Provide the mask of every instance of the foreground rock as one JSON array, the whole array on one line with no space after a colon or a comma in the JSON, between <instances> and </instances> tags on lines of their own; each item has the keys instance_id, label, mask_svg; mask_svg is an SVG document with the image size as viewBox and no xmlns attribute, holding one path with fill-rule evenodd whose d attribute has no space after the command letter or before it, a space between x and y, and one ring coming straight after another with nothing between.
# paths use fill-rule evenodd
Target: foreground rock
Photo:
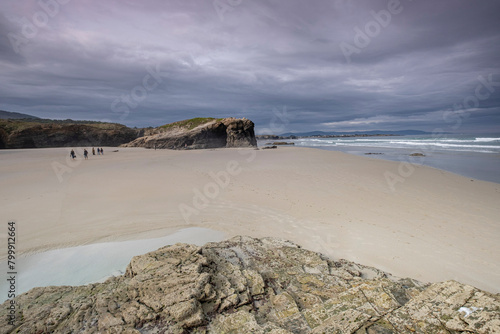
<instances>
[{"instance_id":1,"label":"foreground rock","mask_svg":"<svg viewBox=\"0 0 500 334\"><path fill-rule=\"evenodd\" d=\"M197 118L169 124L158 128L145 131L145 136L139 138L122 146L129 147L136 147L176 149L202 149L213 148L236 147L255 147L257 144L254 131L254 123L247 119L226 118L222 119L206 118Z\"/></svg>"},{"instance_id":2,"label":"foreground rock","mask_svg":"<svg viewBox=\"0 0 500 334\"><path fill-rule=\"evenodd\" d=\"M56 287L36 288L16 298L16 302L20 307L14 326L7 324L8 304L4 303L0 311L0 333L254 333L288 334L297 333L500 333L500 297L454 281L450 281L428 285L409 279L399 279L376 269L343 260L333 261L313 252L305 250L290 242L270 238L258 239L237 237L228 241L209 244L203 247L181 244L165 247L145 255L134 257L123 276L111 278L104 283L77 287Z\"/></svg>"}]
</instances>

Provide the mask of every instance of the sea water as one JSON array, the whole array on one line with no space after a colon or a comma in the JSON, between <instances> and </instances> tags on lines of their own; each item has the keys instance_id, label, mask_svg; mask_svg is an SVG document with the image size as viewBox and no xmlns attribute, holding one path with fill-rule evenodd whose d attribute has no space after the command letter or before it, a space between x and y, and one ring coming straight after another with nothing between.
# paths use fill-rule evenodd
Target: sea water
<instances>
[{"instance_id":1,"label":"sea water","mask_svg":"<svg viewBox=\"0 0 500 334\"><path fill-rule=\"evenodd\" d=\"M165 246L181 242L193 244L201 246L208 242L221 241L225 239L224 233L204 228L187 228L161 238L100 243L86 245L75 247L59 249L33 254L16 259L17 277L15 293L18 295L29 290L34 287L70 285L75 286L104 281L109 277L123 274L133 256L141 255ZM8 298L7 276L0 283L0 296L3 297L2 302ZM7 268L6 261L1 261L0 268Z\"/></svg>"},{"instance_id":2,"label":"sea water","mask_svg":"<svg viewBox=\"0 0 500 334\"><path fill-rule=\"evenodd\" d=\"M301 138L285 141L294 142L296 147L309 147L336 151L375 158L396 161L406 161L441 169L472 178L493 182L500 183L500 134L486 135L448 135L390 136L353 137L316 138ZM422 153L424 157L409 157L413 153ZM271 140L261 140L258 146L262 146Z\"/></svg>"}]
</instances>

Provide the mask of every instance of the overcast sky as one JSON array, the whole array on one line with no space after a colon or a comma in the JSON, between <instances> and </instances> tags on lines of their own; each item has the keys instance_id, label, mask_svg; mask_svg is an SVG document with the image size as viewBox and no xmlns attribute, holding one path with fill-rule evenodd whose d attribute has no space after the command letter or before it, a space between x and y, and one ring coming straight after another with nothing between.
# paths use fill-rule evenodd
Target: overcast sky
<instances>
[{"instance_id":1,"label":"overcast sky","mask_svg":"<svg viewBox=\"0 0 500 334\"><path fill-rule=\"evenodd\" d=\"M390 130L409 129L465 133L472 132L492 133L500 131L500 1L496 0L233 0L40 0L1 0L0 5L0 109L48 118L110 121L138 127L155 126L193 117L245 117L255 121L258 134L319 130L328 131Z\"/></svg>"}]
</instances>

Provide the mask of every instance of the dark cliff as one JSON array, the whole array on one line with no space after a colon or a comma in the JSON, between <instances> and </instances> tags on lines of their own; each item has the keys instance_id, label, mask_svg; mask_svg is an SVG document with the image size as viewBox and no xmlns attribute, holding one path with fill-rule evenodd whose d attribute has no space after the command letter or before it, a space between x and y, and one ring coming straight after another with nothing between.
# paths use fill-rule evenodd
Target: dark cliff
<instances>
[{"instance_id":1,"label":"dark cliff","mask_svg":"<svg viewBox=\"0 0 500 334\"><path fill-rule=\"evenodd\" d=\"M138 137L141 131L132 129L120 124L92 122L69 121L39 120L28 120L0 120L0 149L11 148L11 149L28 148L39 148L56 147L79 146L117 146L131 141Z\"/></svg>"}]
</instances>

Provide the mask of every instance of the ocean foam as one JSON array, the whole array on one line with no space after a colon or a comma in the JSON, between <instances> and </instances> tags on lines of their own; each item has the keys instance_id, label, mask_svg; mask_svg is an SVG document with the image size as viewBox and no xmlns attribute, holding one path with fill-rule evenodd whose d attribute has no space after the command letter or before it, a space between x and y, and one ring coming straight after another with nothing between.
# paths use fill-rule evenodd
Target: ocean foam
<instances>
[{"instance_id":1,"label":"ocean foam","mask_svg":"<svg viewBox=\"0 0 500 334\"><path fill-rule=\"evenodd\" d=\"M500 138L476 138L475 141L480 142L500 142Z\"/></svg>"},{"instance_id":2,"label":"ocean foam","mask_svg":"<svg viewBox=\"0 0 500 334\"><path fill-rule=\"evenodd\" d=\"M362 147L375 148L400 149L407 149L420 148L424 150L432 151L436 150L452 152L455 152L500 153L500 138L492 137L446 138L437 138L431 137L417 138L409 137L394 139L396 138L383 138L373 137L371 138L302 138L295 141L296 145L308 147L354 147L358 148Z\"/></svg>"}]
</instances>

